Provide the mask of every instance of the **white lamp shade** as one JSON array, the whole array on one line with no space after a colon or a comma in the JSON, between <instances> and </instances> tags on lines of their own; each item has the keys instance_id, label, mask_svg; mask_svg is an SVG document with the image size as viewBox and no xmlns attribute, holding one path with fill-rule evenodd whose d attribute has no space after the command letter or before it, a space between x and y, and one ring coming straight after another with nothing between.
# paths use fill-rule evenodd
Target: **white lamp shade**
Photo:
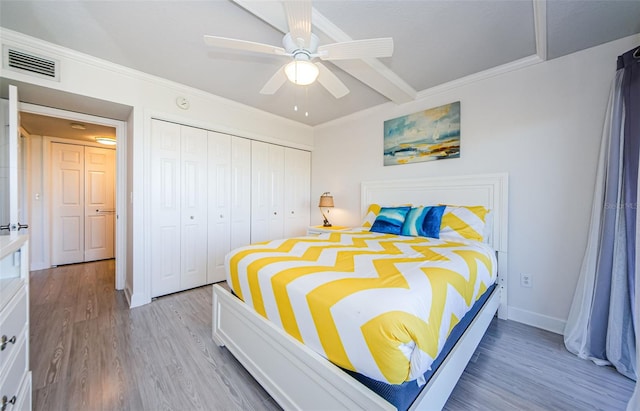
<instances>
[{"instance_id":1,"label":"white lamp shade","mask_svg":"<svg viewBox=\"0 0 640 411\"><path fill-rule=\"evenodd\" d=\"M316 79L319 73L319 70L317 66L309 61L303 60L295 60L285 66L285 73L288 79L293 83L299 85L308 85L313 83Z\"/></svg>"}]
</instances>

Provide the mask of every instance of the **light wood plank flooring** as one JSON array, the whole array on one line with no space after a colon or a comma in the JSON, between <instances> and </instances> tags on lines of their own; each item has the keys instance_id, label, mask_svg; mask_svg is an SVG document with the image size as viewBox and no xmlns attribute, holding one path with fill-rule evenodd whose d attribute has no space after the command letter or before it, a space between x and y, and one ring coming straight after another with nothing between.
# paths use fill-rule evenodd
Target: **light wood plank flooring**
<instances>
[{"instance_id":1,"label":"light wood plank flooring","mask_svg":"<svg viewBox=\"0 0 640 411\"><path fill-rule=\"evenodd\" d=\"M217 347L211 339L211 286L204 287L160 298L148 305L129 310L122 292L114 290L114 260L66 266L31 273L31 368L33 372L34 410L278 410L278 406L226 349ZM633 388L633 383L610 368L600 367L571 355L564 349L561 336L509 321L495 319L446 406L446 410L623 410Z\"/></svg>"}]
</instances>

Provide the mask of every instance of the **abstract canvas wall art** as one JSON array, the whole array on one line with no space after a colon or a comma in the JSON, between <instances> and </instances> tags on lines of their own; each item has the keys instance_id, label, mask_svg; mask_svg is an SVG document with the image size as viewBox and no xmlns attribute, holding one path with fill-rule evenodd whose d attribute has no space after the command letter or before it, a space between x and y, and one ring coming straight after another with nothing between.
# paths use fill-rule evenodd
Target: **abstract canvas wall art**
<instances>
[{"instance_id":1,"label":"abstract canvas wall art","mask_svg":"<svg viewBox=\"0 0 640 411\"><path fill-rule=\"evenodd\" d=\"M389 120L384 122L384 166L453 158L460 158L460 101L456 102Z\"/></svg>"}]
</instances>

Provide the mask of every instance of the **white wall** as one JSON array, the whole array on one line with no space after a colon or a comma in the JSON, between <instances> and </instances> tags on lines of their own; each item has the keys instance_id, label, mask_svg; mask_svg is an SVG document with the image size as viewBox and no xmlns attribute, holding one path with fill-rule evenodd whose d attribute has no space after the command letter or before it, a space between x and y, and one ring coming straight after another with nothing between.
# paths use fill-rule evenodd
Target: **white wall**
<instances>
[{"instance_id":1,"label":"white wall","mask_svg":"<svg viewBox=\"0 0 640 411\"><path fill-rule=\"evenodd\" d=\"M45 217L45 213L43 205L42 196L44 189L43 179L44 175L42 156L43 156L43 137L38 135L30 135L29 138L30 163L28 167L29 179L29 188L27 196L28 201L31 206L29 224L30 243L29 252L31 263L30 270L41 270L49 267L46 263L48 259L46 253L45 246L49 244L45 239L44 225Z\"/></svg>"},{"instance_id":2,"label":"white wall","mask_svg":"<svg viewBox=\"0 0 640 411\"><path fill-rule=\"evenodd\" d=\"M338 225L357 225L360 220L360 181L377 180L503 172L509 172L509 257L508 266L509 318L562 333L572 299L586 243L598 153L609 90L616 68L616 56L638 45L640 36L634 36L566 56L474 82L403 105L386 104L315 128L315 148L312 159L312 200L325 191L333 192L336 208L331 213L331 222ZM461 101L461 158L383 167L383 124L385 120L456 101ZM520 273L532 275L533 287L526 288L520 286ZM321 214L316 210L311 217L319 223Z\"/></svg>"},{"instance_id":3,"label":"white wall","mask_svg":"<svg viewBox=\"0 0 640 411\"><path fill-rule=\"evenodd\" d=\"M307 126L185 86L116 65L6 29L0 29L2 43L60 61L60 82L42 79L0 68L0 77L128 106L133 108L127 125L127 195L132 201L127 209L128 238L126 290L133 307L150 301L148 239L145 229L148 223L144 204L148 200L149 188L145 178L147 163L150 118L154 117L250 138L302 148L311 149L313 142L312 129ZM190 110L182 110L174 104L178 96L186 97L190 102Z\"/></svg>"}]
</instances>

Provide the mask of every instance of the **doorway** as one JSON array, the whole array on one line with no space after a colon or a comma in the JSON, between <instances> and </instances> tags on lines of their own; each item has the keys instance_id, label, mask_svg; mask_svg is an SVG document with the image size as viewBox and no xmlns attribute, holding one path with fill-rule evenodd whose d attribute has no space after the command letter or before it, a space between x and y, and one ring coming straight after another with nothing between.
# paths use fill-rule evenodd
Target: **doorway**
<instances>
[{"instance_id":1,"label":"doorway","mask_svg":"<svg viewBox=\"0 0 640 411\"><path fill-rule=\"evenodd\" d=\"M111 258L116 258L116 289L124 289L126 249L125 245L126 227L124 217L125 203L123 198L125 179L125 162L124 143L125 123L121 121L23 103L20 107L21 113L21 127L29 136L27 144L30 159L27 163L28 184L26 198L30 207L31 269L35 270L49 268L57 265ZM74 158L83 167L74 171L66 168L69 164L60 164L59 158L67 160ZM96 137L106 137L117 145L106 146L96 142ZM65 215L69 207L75 198L75 216ZM76 251L74 256L70 256L72 248ZM48 120L37 126L38 121ZM67 254L62 259L59 254Z\"/></svg>"},{"instance_id":2,"label":"doorway","mask_svg":"<svg viewBox=\"0 0 640 411\"><path fill-rule=\"evenodd\" d=\"M115 150L111 148L96 147L70 142L50 142L50 171L44 184L50 194L50 211L52 228L50 241L51 259L52 266L114 258L115 210Z\"/></svg>"}]
</instances>

